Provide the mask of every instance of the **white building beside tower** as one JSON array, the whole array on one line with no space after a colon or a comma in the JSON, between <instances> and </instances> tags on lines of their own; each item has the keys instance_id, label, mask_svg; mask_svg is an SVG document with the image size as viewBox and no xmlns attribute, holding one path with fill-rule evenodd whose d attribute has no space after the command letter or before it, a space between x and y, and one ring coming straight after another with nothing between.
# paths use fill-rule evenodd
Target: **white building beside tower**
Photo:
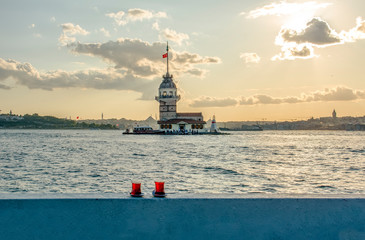
<instances>
[{"instance_id":1,"label":"white building beside tower","mask_svg":"<svg viewBox=\"0 0 365 240\"><path fill-rule=\"evenodd\" d=\"M202 113L177 113L177 103L180 99L180 95L178 95L177 87L173 80L173 76L169 72L169 58L168 53L169 49L167 44L167 53L162 55L167 57L167 73L163 76L163 80L158 89L158 95L154 98L160 103L159 110L159 119L158 123L161 130L163 130L167 133L199 133L208 131L205 128L206 123L203 119Z\"/></svg>"}]
</instances>

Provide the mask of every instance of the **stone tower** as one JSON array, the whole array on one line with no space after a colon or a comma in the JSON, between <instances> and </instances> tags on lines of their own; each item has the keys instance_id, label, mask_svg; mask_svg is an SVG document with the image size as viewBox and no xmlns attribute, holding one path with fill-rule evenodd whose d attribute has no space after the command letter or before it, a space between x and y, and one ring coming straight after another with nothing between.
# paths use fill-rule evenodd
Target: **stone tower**
<instances>
[{"instance_id":1,"label":"stone tower","mask_svg":"<svg viewBox=\"0 0 365 240\"><path fill-rule=\"evenodd\" d=\"M177 95L177 89L176 85L173 80L173 75L169 75L169 67L168 63L169 59L168 54L169 49L167 44L167 53L163 55L163 58L167 58L167 71L166 75L163 76L163 80L159 87L158 94L159 95L154 98L160 103L159 112L159 117L160 121L165 121L177 117L176 108L177 103L180 99L180 95Z\"/></svg>"}]
</instances>

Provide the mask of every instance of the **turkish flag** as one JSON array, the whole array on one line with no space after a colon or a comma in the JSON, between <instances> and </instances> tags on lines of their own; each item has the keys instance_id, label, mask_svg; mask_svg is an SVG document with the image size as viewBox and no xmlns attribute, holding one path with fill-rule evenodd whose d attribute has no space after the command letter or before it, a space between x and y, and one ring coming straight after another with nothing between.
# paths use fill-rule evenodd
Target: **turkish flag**
<instances>
[{"instance_id":1,"label":"turkish flag","mask_svg":"<svg viewBox=\"0 0 365 240\"><path fill-rule=\"evenodd\" d=\"M168 57L168 53L166 53L162 55L164 57L162 58L167 58Z\"/></svg>"}]
</instances>

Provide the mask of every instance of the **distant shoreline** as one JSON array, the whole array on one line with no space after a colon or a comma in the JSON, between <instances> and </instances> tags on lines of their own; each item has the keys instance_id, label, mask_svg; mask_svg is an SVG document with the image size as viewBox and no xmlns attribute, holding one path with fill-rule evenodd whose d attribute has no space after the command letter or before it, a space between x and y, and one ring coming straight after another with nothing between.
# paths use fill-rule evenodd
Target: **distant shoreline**
<instances>
[{"instance_id":1,"label":"distant shoreline","mask_svg":"<svg viewBox=\"0 0 365 240\"><path fill-rule=\"evenodd\" d=\"M240 130L241 129L233 130L235 129L229 130L224 129L226 130L220 130L224 133L225 132L256 132L260 133L265 132L271 131L269 132L276 131L280 132L287 131L287 132L294 131L324 131L322 132L329 131L336 131L341 132L339 131L350 132L360 132L365 130L356 130L336 129L276 129L271 129L260 131ZM91 128L6 128L0 127L0 131L3 130L86 130L99 131L103 130L112 131L120 131L124 132L126 130L124 129L113 128L111 129ZM203 135L205 134L201 134L199 135ZM166 134L166 135L170 135L169 134ZM174 134L170 134L171 135L173 135Z\"/></svg>"},{"instance_id":2,"label":"distant shoreline","mask_svg":"<svg viewBox=\"0 0 365 240\"><path fill-rule=\"evenodd\" d=\"M158 129L157 121L151 117L149 117L145 120L129 120L124 118L118 119L105 119L93 120L89 119L81 120L74 120L63 118L58 118L51 116L40 116L36 114L31 115L27 114L23 116L11 114L0 114L0 129L66 129L70 130L77 129L98 129L121 130L130 129L137 125L144 126L149 126L154 129ZM217 122L218 128L222 131L255 131L255 128L259 128L265 131L270 130L335 130L358 131L365 131L365 116L361 117L349 117L331 117L311 118L307 120L293 121L285 121L281 122L277 121L235 121ZM211 120L208 120L206 125L210 125Z\"/></svg>"}]
</instances>

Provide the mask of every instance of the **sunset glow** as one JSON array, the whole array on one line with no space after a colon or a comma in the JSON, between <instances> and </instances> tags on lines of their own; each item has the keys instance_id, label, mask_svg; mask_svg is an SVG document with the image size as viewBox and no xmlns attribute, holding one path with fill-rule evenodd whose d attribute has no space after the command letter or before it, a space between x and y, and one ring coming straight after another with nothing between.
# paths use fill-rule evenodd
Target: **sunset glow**
<instances>
[{"instance_id":1,"label":"sunset glow","mask_svg":"<svg viewBox=\"0 0 365 240\"><path fill-rule=\"evenodd\" d=\"M347 1L232 1L224 3L220 1L199 2L193 1L176 2L124 1L77 1L52 2L39 0L33 1L9 2L2 4L0 28L2 35L0 61L0 113L8 113L11 109L14 114L36 113L76 119L99 118L102 112L106 118L145 119L158 114L158 104L153 100L166 69L166 63L162 56L165 52L167 40L170 47L170 67L182 98L179 104L179 112L202 112L207 119L215 114L220 121L237 120L273 120L304 119L312 117L329 116L335 107L340 116L365 116L365 83L363 79L363 57L365 53L365 2L353 0Z\"/></svg>"}]
</instances>

